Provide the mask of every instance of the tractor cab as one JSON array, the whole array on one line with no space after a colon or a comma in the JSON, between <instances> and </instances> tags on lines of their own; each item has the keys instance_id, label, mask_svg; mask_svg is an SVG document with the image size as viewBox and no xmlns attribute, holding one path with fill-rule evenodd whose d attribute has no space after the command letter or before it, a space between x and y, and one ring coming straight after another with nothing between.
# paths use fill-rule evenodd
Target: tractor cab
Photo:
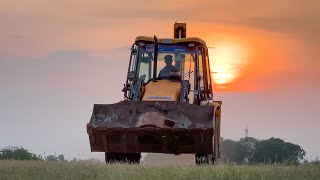
<instances>
[{"instance_id":1,"label":"tractor cab","mask_svg":"<svg viewBox=\"0 0 320 180\"><path fill-rule=\"evenodd\" d=\"M212 97L212 88L210 74L210 68L207 48L205 42L198 38L168 39L158 39L156 38L139 36L136 39L131 49L131 56L129 64L127 80L124 90L126 98L132 100L155 101L177 101L188 102L192 104L197 104Z\"/></svg>"}]
</instances>

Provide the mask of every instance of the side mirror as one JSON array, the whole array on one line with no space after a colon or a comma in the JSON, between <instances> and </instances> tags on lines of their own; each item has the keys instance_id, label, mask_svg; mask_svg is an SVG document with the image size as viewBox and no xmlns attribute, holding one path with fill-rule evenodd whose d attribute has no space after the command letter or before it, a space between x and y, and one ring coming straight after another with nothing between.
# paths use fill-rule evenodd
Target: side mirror
<instances>
[{"instance_id":1,"label":"side mirror","mask_svg":"<svg viewBox=\"0 0 320 180\"><path fill-rule=\"evenodd\" d=\"M129 71L127 75L129 81L134 81L135 77L134 71Z\"/></svg>"}]
</instances>

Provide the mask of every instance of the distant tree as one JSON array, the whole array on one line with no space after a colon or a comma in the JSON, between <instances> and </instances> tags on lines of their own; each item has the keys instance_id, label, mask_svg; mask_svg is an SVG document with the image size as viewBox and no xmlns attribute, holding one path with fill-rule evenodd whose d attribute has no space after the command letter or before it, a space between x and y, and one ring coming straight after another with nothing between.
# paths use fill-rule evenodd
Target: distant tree
<instances>
[{"instance_id":1,"label":"distant tree","mask_svg":"<svg viewBox=\"0 0 320 180\"><path fill-rule=\"evenodd\" d=\"M34 154L28 150L21 147L7 147L0 150L0 159L5 160L5 159L16 160L42 160L42 157L39 155Z\"/></svg>"},{"instance_id":2,"label":"distant tree","mask_svg":"<svg viewBox=\"0 0 320 180\"><path fill-rule=\"evenodd\" d=\"M238 164L242 162L242 158L240 154L239 155L240 149L241 147L239 142L228 139L221 141L221 161L227 163L232 163L230 164L236 163Z\"/></svg>"},{"instance_id":3,"label":"distant tree","mask_svg":"<svg viewBox=\"0 0 320 180\"><path fill-rule=\"evenodd\" d=\"M64 160L64 156L65 155L61 154L56 158L60 161L64 161L65 159Z\"/></svg>"},{"instance_id":4,"label":"distant tree","mask_svg":"<svg viewBox=\"0 0 320 180\"><path fill-rule=\"evenodd\" d=\"M243 164L246 163L252 164L261 163L276 163L295 164L299 163L303 159L305 155L305 151L298 145L287 142L285 142L281 139L277 138L271 138L267 140L259 140L252 137L247 137L245 138L241 138L240 141L235 141L227 139L221 141L221 161L227 163Z\"/></svg>"},{"instance_id":5,"label":"distant tree","mask_svg":"<svg viewBox=\"0 0 320 180\"><path fill-rule=\"evenodd\" d=\"M257 142L255 149L254 155L251 161L255 163L278 163L295 164L299 163L299 161L303 159L305 155L305 151L298 145L287 142L285 142L281 139L277 138L270 138L270 139Z\"/></svg>"},{"instance_id":6,"label":"distant tree","mask_svg":"<svg viewBox=\"0 0 320 180\"><path fill-rule=\"evenodd\" d=\"M49 155L44 159L47 161L65 161L64 155L62 154L58 155L60 156L50 155Z\"/></svg>"},{"instance_id":7,"label":"distant tree","mask_svg":"<svg viewBox=\"0 0 320 180\"><path fill-rule=\"evenodd\" d=\"M245 138L241 138L239 142L240 144L240 152L238 152L242 158L241 157L242 162L240 163L247 163L252 162L253 157L255 152L256 144L260 141L252 137L247 137Z\"/></svg>"},{"instance_id":8,"label":"distant tree","mask_svg":"<svg viewBox=\"0 0 320 180\"><path fill-rule=\"evenodd\" d=\"M57 157L53 155L49 155L46 157L46 161L58 161L58 157Z\"/></svg>"}]
</instances>

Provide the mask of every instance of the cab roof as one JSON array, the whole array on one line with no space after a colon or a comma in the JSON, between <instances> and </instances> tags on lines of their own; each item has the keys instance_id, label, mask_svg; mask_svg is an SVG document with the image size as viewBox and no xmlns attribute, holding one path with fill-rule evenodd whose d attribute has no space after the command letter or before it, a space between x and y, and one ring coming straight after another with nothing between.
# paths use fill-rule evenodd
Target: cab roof
<instances>
[{"instance_id":1,"label":"cab roof","mask_svg":"<svg viewBox=\"0 0 320 180\"><path fill-rule=\"evenodd\" d=\"M160 43L167 44L184 43L188 43L193 42L199 43L205 46L206 46L205 40L204 42L202 39L195 37L189 37L187 38L176 39L174 38L158 38L158 42ZM154 42L154 38L152 37L142 36L138 36L137 38L136 36L135 42L143 41L150 42Z\"/></svg>"}]
</instances>

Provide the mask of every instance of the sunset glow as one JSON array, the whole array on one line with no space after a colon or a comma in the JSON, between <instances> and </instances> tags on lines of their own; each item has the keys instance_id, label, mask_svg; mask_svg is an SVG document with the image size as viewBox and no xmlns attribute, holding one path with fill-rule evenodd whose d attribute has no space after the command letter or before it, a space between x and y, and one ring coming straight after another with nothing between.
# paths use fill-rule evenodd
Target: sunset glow
<instances>
[{"instance_id":1,"label":"sunset glow","mask_svg":"<svg viewBox=\"0 0 320 180\"><path fill-rule=\"evenodd\" d=\"M217 45L213 48L209 48L209 53L211 65L211 70L213 81L218 89L225 89L228 84L228 88L232 88L232 84L236 79L241 78L242 74L241 73L242 69L240 68L246 67L249 61L247 57L249 52L248 50L239 44L231 42L224 42L215 44Z\"/></svg>"},{"instance_id":2,"label":"sunset glow","mask_svg":"<svg viewBox=\"0 0 320 180\"><path fill-rule=\"evenodd\" d=\"M236 75L232 70L229 65L216 65L218 66L213 66L212 75L214 83L219 84L227 84L233 81L236 77Z\"/></svg>"}]
</instances>

